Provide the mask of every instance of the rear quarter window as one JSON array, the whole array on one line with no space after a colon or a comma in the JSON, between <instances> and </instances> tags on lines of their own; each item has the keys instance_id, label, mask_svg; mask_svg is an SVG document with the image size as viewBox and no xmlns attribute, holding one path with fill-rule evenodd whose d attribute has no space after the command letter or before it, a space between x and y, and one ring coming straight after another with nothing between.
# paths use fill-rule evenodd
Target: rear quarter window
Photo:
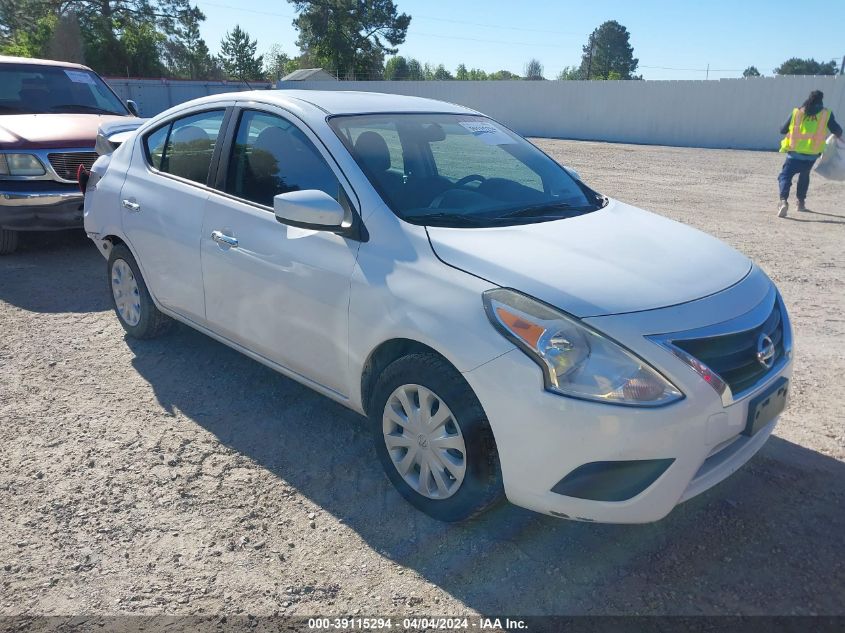
<instances>
[{"instance_id":1,"label":"rear quarter window","mask_svg":"<svg viewBox=\"0 0 845 633\"><path fill-rule=\"evenodd\" d=\"M170 124L155 131L146 137L145 142L145 148L148 161L152 167L160 171L162 170L162 161L164 157L166 143L170 130Z\"/></svg>"},{"instance_id":2,"label":"rear quarter window","mask_svg":"<svg viewBox=\"0 0 845 633\"><path fill-rule=\"evenodd\" d=\"M224 109L195 114L174 120L148 134L144 140L146 156L149 164L156 170L202 184L206 184L213 154L218 141L224 117Z\"/></svg>"}]
</instances>

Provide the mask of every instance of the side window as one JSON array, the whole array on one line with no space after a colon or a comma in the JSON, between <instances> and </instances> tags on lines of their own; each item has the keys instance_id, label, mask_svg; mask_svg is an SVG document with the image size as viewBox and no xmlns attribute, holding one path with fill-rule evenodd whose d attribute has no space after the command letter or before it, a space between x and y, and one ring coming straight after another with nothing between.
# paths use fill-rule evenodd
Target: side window
<instances>
[{"instance_id":1,"label":"side window","mask_svg":"<svg viewBox=\"0 0 845 633\"><path fill-rule=\"evenodd\" d=\"M244 111L239 122L234 145L227 172L226 192L241 198L272 208L274 195L301 190L320 190L339 200L340 185L333 172L310 141L296 126L279 116L255 111Z\"/></svg>"},{"instance_id":2,"label":"side window","mask_svg":"<svg viewBox=\"0 0 845 633\"><path fill-rule=\"evenodd\" d=\"M213 153L224 117L224 110L205 112L175 120L169 125L155 131L145 139L147 154L152 166L160 171L191 180L202 184L206 183Z\"/></svg>"},{"instance_id":3,"label":"side window","mask_svg":"<svg viewBox=\"0 0 845 633\"><path fill-rule=\"evenodd\" d=\"M146 151L150 164L156 169L162 171L162 163L165 152L165 147L169 134L171 126L167 125L159 128L145 138Z\"/></svg>"}]
</instances>

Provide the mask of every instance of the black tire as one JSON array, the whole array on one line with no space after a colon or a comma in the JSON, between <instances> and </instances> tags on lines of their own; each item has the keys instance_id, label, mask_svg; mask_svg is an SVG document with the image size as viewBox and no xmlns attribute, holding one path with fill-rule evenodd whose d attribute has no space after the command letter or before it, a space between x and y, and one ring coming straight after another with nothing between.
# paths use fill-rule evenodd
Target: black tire
<instances>
[{"instance_id":1,"label":"black tire","mask_svg":"<svg viewBox=\"0 0 845 633\"><path fill-rule=\"evenodd\" d=\"M122 326L129 336L138 339L150 339L162 335L172 327L174 323L172 319L158 310L151 297L137 263L130 250L124 244L117 244L112 248L107 265L107 280L109 288L109 293L115 313ZM120 260L124 261L130 268L137 284L140 308L140 318L137 324L131 325L125 321L118 310L112 286L112 274L113 266Z\"/></svg>"},{"instance_id":2,"label":"black tire","mask_svg":"<svg viewBox=\"0 0 845 633\"><path fill-rule=\"evenodd\" d=\"M443 358L433 353L415 353L396 360L383 371L376 384L368 408L372 434L377 454L388 478L404 498L418 509L436 519L447 522L465 521L482 513L500 500L504 494L500 465L492 432L480 402L459 372ZM463 481L452 496L441 499L433 499L423 495L406 482L392 461L383 433L384 410L392 393L403 385L420 385L430 390L448 406L463 437L466 448L466 469Z\"/></svg>"},{"instance_id":3,"label":"black tire","mask_svg":"<svg viewBox=\"0 0 845 633\"><path fill-rule=\"evenodd\" d=\"M5 229L0 229L0 255L5 255L10 254L16 251L18 246L18 232L13 230Z\"/></svg>"}]
</instances>

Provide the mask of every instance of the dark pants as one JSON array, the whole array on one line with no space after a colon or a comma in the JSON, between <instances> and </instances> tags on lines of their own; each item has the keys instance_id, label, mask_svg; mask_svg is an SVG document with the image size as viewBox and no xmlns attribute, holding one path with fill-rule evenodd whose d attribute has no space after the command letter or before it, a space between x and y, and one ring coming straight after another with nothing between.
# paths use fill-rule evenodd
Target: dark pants
<instances>
[{"instance_id":1,"label":"dark pants","mask_svg":"<svg viewBox=\"0 0 845 633\"><path fill-rule=\"evenodd\" d=\"M797 194L798 200L805 200L809 185L810 173L817 159L809 160L803 160L790 157L787 157L783 165L782 170L778 178L780 194L780 199L787 199L789 195L794 176L798 173Z\"/></svg>"}]
</instances>

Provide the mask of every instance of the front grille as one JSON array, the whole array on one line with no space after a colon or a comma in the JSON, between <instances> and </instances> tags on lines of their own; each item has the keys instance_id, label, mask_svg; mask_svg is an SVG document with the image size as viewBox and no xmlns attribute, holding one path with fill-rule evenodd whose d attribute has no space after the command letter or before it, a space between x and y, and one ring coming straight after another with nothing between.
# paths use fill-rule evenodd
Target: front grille
<instances>
[{"instance_id":1,"label":"front grille","mask_svg":"<svg viewBox=\"0 0 845 633\"><path fill-rule=\"evenodd\" d=\"M88 152L70 152L52 153L48 154L48 158L52 167L59 177L65 180L76 181L78 168L80 164L84 165L86 169L90 169L98 157L97 152L92 151Z\"/></svg>"},{"instance_id":2,"label":"front grille","mask_svg":"<svg viewBox=\"0 0 845 633\"><path fill-rule=\"evenodd\" d=\"M783 320L779 301L775 301L772 311L763 323L756 327L737 333L692 339L675 340L671 342L706 365L726 382L735 396L753 386L770 371L760 363L757 357L757 346L761 334L767 335L772 341L775 347L775 355L772 366L776 366L785 355L784 342Z\"/></svg>"}]
</instances>

